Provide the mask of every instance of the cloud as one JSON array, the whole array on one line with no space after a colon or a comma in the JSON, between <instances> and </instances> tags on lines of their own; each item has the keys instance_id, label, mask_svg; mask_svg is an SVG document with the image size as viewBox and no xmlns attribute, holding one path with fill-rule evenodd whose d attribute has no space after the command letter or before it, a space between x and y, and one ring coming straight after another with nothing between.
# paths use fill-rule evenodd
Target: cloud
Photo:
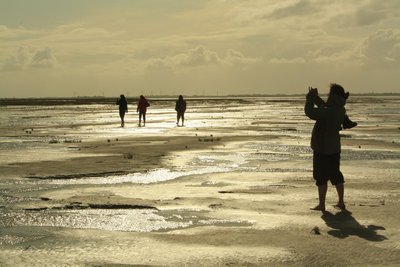
<instances>
[{"instance_id":1,"label":"cloud","mask_svg":"<svg viewBox=\"0 0 400 267\"><path fill-rule=\"evenodd\" d=\"M40 50L35 51L35 52L32 57L30 62L30 66L34 68L51 68L55 66L56 66L56 60L52 53L52 51L51 49L46 47Z\"/></svg>"},{"instance_id":2,"label":"cloud","mask_svg":"<svg viewBox=\"0 0 400 267\"><path fill-rule=\"evenodd\" d=\"M261 58L253 58L247 57L242 53L233 49L228 49L226 56L223 61L225 61L223 62L230 65L245 64L251 64L256 63L261 61Z\"/></svg>"},{"instance_id":3,"label":"cloud","mask_svg":"<svg viewBox=\"0 0 400 267\"><path fill-rule=\"evenodd\" d=\"M305 59L301 57L298 57L294 58L273 58L269 60L269 63L278 64L302 64L306 63L306 59Z\"/></svg>"},{"instance_id":4,"label":"cloud","mask_svg":"<svg viewBox=\"0 0 400 267\"><path fill-rule=\"evenodd\" d=\"M29 49L25 47L19 47L15 55L12 55L5 59L2 69L4 71L20 71L28 69L47 68L53 68L57 66L57 61L53 54L51 49L47 47L39 49L33 50Z\"/></svg>"},{"instance_id":5,"label":"cloud","mask_svg":"<svg viewBox=\"0 0 400 267\"><path fill-rule=\"evenodd\" d=\"M18 71L23 69L27 66L29 61L30 61L30 56L27 50L23 47L19 47L15 55L9 56L5 61L3 68L4 71Z\"/></svg>"},{"instance_id":6,"label":"cloud","mask_svg":"<svg viewBox=\"0 0 400 267\"><path fill-rule=\"evenodd\" d=\"M198 46L183 53L179 53L171 55L164 57L152 58L148 59L145 65L149 69L159 69L183 67L193 67L210 65L217 64L221 62L221 60L217 53L213 51L205 49L203 46Z\"/></svg>"},{"instance_id":7,"label":"cloud","mask_svg":"<svg viewBox=\"0 0 400 267\"><path fill-rule=\"evenodd\" d=\"M180 53L162 58L152 58L148 60L146 66L150 69L176 68L189 67L196 67L214 65L227 65L250 64L255 63L261 60L258 58L252 58L244 56L242 53L233 49L228 49L225 56L220 56L217 52L207 49L203 46L197 46L197 47L190 49L183 53Z\"/></svg>"},{"instance_id":8,"label":"cloud","mask_svg":"<svg viewBox=\"0 0 400 267\"><path fill-rule=\"evenodd\" d=\"M311 49L307 52L301 53L301 56L288 57L283 55L280 57L275 57L270 59L267 63L274 64L288 65L299 64L310 64L310 66L325 67L356 67L358 68L364 65L365 57L361 55L357 46L352 47L340 46L335 47L331 47Z\"/></svg>"},{"instance_id":9,"label":"cloud","mask_svg":"<svg viewBox=\"0 0 400 267\"><path fill-rule=\"evenodd\" d=\"M391 64L389 65L395 64L395 66L400 67L400 31L392 29L387 29L385 30L380 30L374 33L366 39L363 43L361 47L361 51L362 55L366 58L367 63L372 64L386 65Z\"/></svg>"},{"instance_id":10,"label":"cloud","mask_svg":"<svg viewBox=\"0 0 400 267\"><path fill-rule=\"evenodd\" d=\"M99 27L91 27L80 24L68 24L59 26L52 31L48 33L48 37L55 40L68 40L69 42L74 41L86 41L95 40L110 39L114 38L119 35L124 33L124 31L109 31L103 28Z\"/></svg>"},{"instance_id":11,"label":"cloud","mask_svg":"<svg viewBox=\"0 0 400 267\"><path fill-rule=\"evenodd\" d=\"M337 52L330 54L321 54L319 55L314 58L310 59L310 62L313 62L318 64L319 65L328 65L331 67L351 67L349 66L356 67L361 67L363 64L363 57L359 55L355 49L351 50L348 50Z\"/></svg>"},{"instance_id":12,"label":"cloud","mask_svg":"<svg viewBox=\"0 0 400 267\"><path fill-rule=\"evenodd\" d=\"M0 25L0 39L7 45L7 41L22 40L34 38L43 34L39 31L35 30L30 30L20 26L21 27L12 28L8 27L5 25Z\"/></svg>"},{"instance_id":13,"label":"cloud","mask_svg":"<svg viewBox=\"0 0 400 267\"><path fill-rule=\"evenodd\" d=\"M397 0L388 0L384 1L370 1L365 5L356 10L354 17L355 21L358 26L366 26L378 23L386 19L395 18L400 16L400 2Z\"/></svg>"},{"instance_id":14,"label":"cloud","mask_svg":"<svg viewBox=\"0 0 400 267\"><path fill-rule=\"evenodd\" d=\"M158 70L165 69L173 67L172 66L168 60L159 58L152 58L148 60L147 61L145 65L147 69L154 70Z\"/></svg>"},{"instance_id":15,"label":"cloud","mask_svg":"<svg viewBox=\"0 0 400 267\"><path fill-rule=\"evenodd\" d=\"M0 25L0 37L3 38L8 35L9 31L8 27L7 27L4 25Z\"/></svg>"},{"instance_id":16,"label":"cloud","mask_svg":"<svg viewBox=\"0 0 400 267\"><path fill-rule=\"evenodd\" d=\"M312 2L308 0L297 0L275 1L266 1L260 0L258 1L241 1L227 13L227 17L239 24L250 24L255 25L255 24L268 22L269 23L279 23L282 19L286 19L290 22L292 18L302 17L307 16L307 20L303 21L306 22L313 18L314 20L316 15L322 12L321 5L317 2Z\"/></svg>"},{"instance_id":17,"label":"cloud","mask_svg":"<svg viewBox=\"0 0 400 267\"><path fill-rule=\"evenodd\" d=\"M282 18L296 16L301 16L313 14L315 11L314 5L311 5L309 1L307 0L301 0L299 1L289 2L287 6L279 7L275 8L271 14L270 13L270 17L279 19Z\"/></svg>"},{"instance_id":18,"label":"cloud","mask_svg":"<svg viewBox=\"0 0 400 267\"><path fill-rule=\"evenodd\" d=\"M190 50L186 53L177 55L173 57L172 56L172 60L175 65L188 66L195 66L208 65L217 64L221 62L221 59L216 52L209 50L205 49L202 45L197 47Z\"/></svg>"},{"instance_id":19,"label":"cloud","mask_svg":"<svg viewBox=\"0 0 400 267\"><path fill-rule=\"evenodd\" d=\"M382 30L378 30L365 38L360 40L354 40L354 45L351 46L339 45L331 51L319 49L313 52L309 52L305 57L309 62L314 62L318 64L332 64L338 66L368 67L378 69L384 67L391 67L396 69L400 67L400 30L394 29L386 29Z\"/></svg>"}]
</instances>

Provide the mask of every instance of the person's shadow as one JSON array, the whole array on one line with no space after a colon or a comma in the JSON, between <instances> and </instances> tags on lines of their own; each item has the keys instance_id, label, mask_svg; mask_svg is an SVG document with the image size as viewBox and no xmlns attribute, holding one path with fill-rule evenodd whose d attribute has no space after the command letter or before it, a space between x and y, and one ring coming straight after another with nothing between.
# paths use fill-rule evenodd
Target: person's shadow
<instances>
[{"instance_id":1,"label":"person's shadow","mask_svg":"<svg viewBox=\"0 0 400 267\"><path fill-rule=\"evenodd\" d=\"M381 226L371 225L365 226L360 224L352 215L352 213L346 210L342 210L335 214L325 211L321 217L325 222L328 227L333 229L328 231L328 234L338 238L346 238L353 235L371 241L375 242L382 241L387 239L386 237L377 233L377 230L385 230L385 228Z\"/></svg>"}]
</instances>

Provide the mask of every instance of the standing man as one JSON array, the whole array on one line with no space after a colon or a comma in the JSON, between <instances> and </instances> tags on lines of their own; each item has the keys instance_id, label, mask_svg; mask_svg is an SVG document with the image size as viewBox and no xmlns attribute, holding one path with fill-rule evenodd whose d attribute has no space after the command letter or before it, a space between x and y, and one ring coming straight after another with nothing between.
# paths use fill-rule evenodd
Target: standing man
<instances>
[{"instance_id":1,"label":"standing man","mask_svg":"<svg viewBox=\"0 0 400 267\"><path fill-rule=\"evenodd\" d=\"M140 96L137 107L137 112L139 112L139 127L141 127L141 122L143 116L143 126L145 126L146 121L146 117L147 107L151 106L150 105L146 98L142 95L140 95Z\"/></svg>"},{"instance_id":2,"label":"standing man","mask_svg":"<svg viewBox=\"0 0 400 267\"><path fill-rule=\"evenodd\" d=\"M118 98L116 104L119 105L119 113L121 120L121 127L124 127L124 119L125 113L128 113L128 110L127 101L124 95L122 94L121 93L119 100Z\"/></svg>"},{"instance_id":3,"label":"standing man","mask_svg":"<svg viewBox=\"0 0 400 267\"><path fill-rule=\"evenodd\" d=\"M182 95L179 95L178 100L177 99L175 109L177 112L177 121L176 123L178 127L179 125L179 120L182 119L182 126L184 126L184 114L186 110L186 101L184 100Z\"/></svg>"},{"instance_id":4,"label":"standing man","mask_svg":"<svg viewBox=\"0 0 400 267\"><path fill-rule=\"evenodd\" d=\"M341 147L339 131L344 120L346 112L344 107L348 96L343 87L337 84L331 84L328 98L325 107L315 107L314 105L318 98L318 89L310 88L306 97L306 101L304 110L306 115L311 119L316 121L312 132L311 143L311 147L313 150L313 177L318 188L319 204L311 210L325 211L325 202L328 186L327 184L328 180L335 186L338 196L338 201L335 207L341 209L345 209L344 196L344 178L340 168L340 159Z\"/></svg>"}]
</instances>

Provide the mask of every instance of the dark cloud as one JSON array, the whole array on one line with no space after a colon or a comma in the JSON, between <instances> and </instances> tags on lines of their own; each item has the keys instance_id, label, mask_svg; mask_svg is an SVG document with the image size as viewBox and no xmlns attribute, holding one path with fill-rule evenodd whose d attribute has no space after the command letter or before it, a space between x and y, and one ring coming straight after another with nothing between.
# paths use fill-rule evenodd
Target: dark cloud
<instances>
[{"instance_id":1,"label":"dark cloud","mask_svg":"<svg viewBox=\"0 0 400 267\"><path fill-rule=\"evenodd\" d=\"M387 19L396 18L400 18L400 1L396 0L394 1L388 0L386 1L370 1L365 5L356 10L354 16L355 22L357 26L366 26L378 23Z\"/></svg>"},{"instance_id":2,"label":"dark cloud","mask_svg":"<svg viewBox=\"0 0 400 267\"><path fill-rule=\"evenodd\" d=\"M32 51L24 47L19 47L15 55L9 56L5 61L2 68L3 71L19 71L27 69L42 68L52 68L56 66L57 62L50 48L44 48Z\"/></svg>"},{"instance_id":3,"label":"dark cloud","mask_svg":"<svg viewBox=\"0 0 400 267\"><path fill-rule=\"evenodd\" d=\"M31 59L30 66L36 68L51 68L55 66L56 62L56 61L52 53L52 50L49 48L43 48L45 49L38 50L34 53Z\"/></svg>"},{"instance_id":4,"label":"dark cloud","mask_svg":"<svg viewBox=\"0 0 400 267\"><path fill-rule=\"evenodd\" d=\"M370 25L376 23L385 19L389 15L385 12L380 10L375 10L368 8L364 8L362 9L357 11L354 16L356 26L365 26Z\"/></svg>"},{"instance_id":5,"label":"dark cloud","mask_svg":"<svg viewBox=\"0 0 400 267\"><path fill-rule=\"evenodd\" d=\"M270 17L279 19L289 17L295 16L312 15L316 10L314 6L307 0L302 0L289 5L290 6L275 9L271 14Z\"/></svg>"}]
</instances>

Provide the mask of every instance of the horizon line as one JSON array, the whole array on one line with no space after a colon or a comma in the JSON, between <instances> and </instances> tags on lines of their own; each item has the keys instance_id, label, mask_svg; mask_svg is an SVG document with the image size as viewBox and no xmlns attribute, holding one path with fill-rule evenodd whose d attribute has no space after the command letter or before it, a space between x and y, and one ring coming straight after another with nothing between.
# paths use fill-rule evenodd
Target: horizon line
<instances>
[{"instance_id":1,"label":"horizon line","mask_svg":"<svg viewBox=\"0 0 400 267\"><path fill-rule=\"evenodd\" d=\"M307 93L282 93L274 94L264 93L266 94L260 93L255 94L237 94L215 95L186 95L185 98L204 98L209 97L213 98L234 97L261 97L268 96L272 97L277 96L301 96ZM110 96L96 95L92 96L86 95L80 96L37 96L15 97L0 97L0 99L110 99L117 98L120 96ZM369 92L365 93L353 93L350 95L363 96L375 96L396 95L400 95L400 92ZM147 98L175 98L178 96L174 94L162 94L158 95L148 95ZM320 95L327 95L327 93L324 93ZM135 96L133 98L137 98L140 96Z\"/></svg>"}]
</instances>

